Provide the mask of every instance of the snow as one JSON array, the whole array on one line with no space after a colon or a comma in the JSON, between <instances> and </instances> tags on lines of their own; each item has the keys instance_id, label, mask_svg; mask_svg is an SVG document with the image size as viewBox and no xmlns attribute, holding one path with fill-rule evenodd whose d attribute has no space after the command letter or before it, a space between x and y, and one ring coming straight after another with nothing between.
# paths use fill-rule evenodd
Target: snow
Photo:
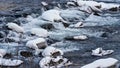
<instances>
[{"instance_id":1,"label":"snow","mask_svg":"<svg viewBox=\"0 0 120 68\"><path fill-rule=\"evenodd\" d=\"M30 32L33 34L34 34L41 37L47 37L48 35L48 31L44 29L40 28L32 28Z\"/></svg>"},{"instance_id":2,"label":"snow","mask_svg":"<svg viewBox=\"0 0 120 68\"><path fill-rule=\"evenodd\" d=\"M60 15L60 11L55 9L53 9L43 12L41 18L42 16L42 19L52 22L54 22L56 19L57 21L62 20L62 17Z\"/></svg>"},{"instance_id":3,"label":"snow","mask_svg":"<svg viewBox=\"0 0 120 68\"><path fill-rule=\"evenodd\" d=\"M108 55L114 52L114 50L103 50L102 48L98 48L94 50L92 50L92 55L97 56L101 56Z\"/></svg>"},{"instance_id":4,"label":"snow","mask_svg":"<svg viewBox=\"0 0 120 68\"><path fill-rule=\"evenodd\" d=\"M7 51L4 49L0 49L0 58L4 57L6 55Z\"/></svg>"},{"instance_id":5,"label":"snow","mask_svg":"<svg viewBox=\"0 0 120 68\"><path fill-rule=\"evenodd\" d=\"M117 64L118 60L113 58L107 58L105 59L100 59L93 62L82 67L80 68L107 68Z\"/></svg>"},{"instance_id":6,"label":"snow","mask_svg":"<svg viewBox=\"0 0 120 68\"><path fill-rule=\"evenodd\" d=\"M14 23L9 23L7 24L8 28L9 28L15 31L20 33L24 33L24 29L20 26Z\"/></svg>"},{"instance_id":7,"label":"snow","mask_svg":"<svg viewBox=\"0 0 120 68\"><path fill-rule=\"evenodd\" d=\"M42 54L44 57L47 56L54 56L51 54L57 53L55 52L59 52L61 56L62 54L63 56L63 52L61 50L51 46L47 46L49 47L46 47L42 53ZM58 54L58 56L59 56L59 55Z\"/></svg>"},{"instance_id":8,"label":"snow","mask_svg":"<svg viewBox=\"0 0 120 68\"><path fill-rule=\"evenodd\" d=\"M77 36L72 37L77 40L79 39L80 40L84 40L88 39L88 37L84 35L81 35Z\"/></svg>"},{"instance_id":9,"label":"snow","mask_svg":"<svg viewBox=\"0 0 120 68\"><path fill-rule=\"evenodd\" d=\"M13 59L8 59L0 58L0 65L7 66L17 66L23 63L23 61L14 59L12 60Z\"/></svg>"}]
</instances>

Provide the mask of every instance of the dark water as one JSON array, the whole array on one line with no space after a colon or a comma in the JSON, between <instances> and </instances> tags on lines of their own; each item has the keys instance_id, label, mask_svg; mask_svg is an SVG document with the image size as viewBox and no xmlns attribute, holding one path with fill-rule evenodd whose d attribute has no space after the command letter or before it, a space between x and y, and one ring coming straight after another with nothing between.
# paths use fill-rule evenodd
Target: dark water
<instances>
[{"instance_id":1,"label":"dark water","mask_svg":"<svg viewBox=\"0 0 120 68\"><path fill-rule=\"evenodd\" d=\"M101 13L101 16L91 16L92 19L85 21L84 19L88 18L89 15L84 15L85 13L80 17L78 16L77 20L75 21L80 21L80 19L79 18L83 18L83 20L85 23L85 27L79 28L75 28L59 29L55 29L51 31L48 43L50 44L54 43L58 45L56 47L61 49L66 52L65 53L64 57L68 58L71 61L76 65L70 66L67 68L79 68L84 65L100 58L104 58L111 57L118 59L120 61L120 22L120 12L104 12L106 13ZM0 7L3 7L1 8L0 9L0 31L2 31L6 33L1 35L3 35L7 34L7 30L3 27L5 23L12 22L17 19L23 16L24 15L29 15L33 13L38 14L38 17L41 13L41 6L40 1L42 0L0 0ZM16 45L18 44L14 44L8 45L7 41L4 42L6 42L4 45L2 41L1 40L0 47L1 48L8 49L8 52L11 52L12 56L7 56L4 58L14 58L23 60L24 62L23 64L17 67L3 67L2 65L2 68L40 68L38 62L43 58L41 55L37 56L32 55L34 52L34 50L30 49L25 46L26 41L24 41L17 45L22 45L20 46L10 46L12 45ZM102 48L107 50L111 49L115 51L115 52L109 55L100 57L91 56L91 50L98 48L98 47L102 47ZM79 40L65 40L64 38L68 36L80 35L83 34L84 34L88 36L88 39L83 41ZM23 57L20 53L21 50L31 51L29 52L33 53L26 57L23 54ZM113 0L115 1L109 0L104 2L115 2L120 3L120 1L118 0ZM16 24L27 23L21 20L19 20L21 21ZM62 0L59 0L60 3L64 3L66 1ZM51 0L46 0L47 2L51 2ZM62 28L61 25L60 28ZM74 20L73 23L75 22ZM64 66L63 68L65 68Z\"/></svg>"}]
</instances>

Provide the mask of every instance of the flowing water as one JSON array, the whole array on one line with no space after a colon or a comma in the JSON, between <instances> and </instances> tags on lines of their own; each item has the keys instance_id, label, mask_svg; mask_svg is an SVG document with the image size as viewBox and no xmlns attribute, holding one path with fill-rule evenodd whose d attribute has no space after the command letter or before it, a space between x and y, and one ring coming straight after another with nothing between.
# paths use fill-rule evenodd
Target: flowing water
<instances>
[{"instance_id":1,"label":"flowing water","mask_svg":"<svg viewBox=\"0 0 120 68\"><path fill-rule=\"evenodd\" d=\"M86 13L75 9L75 7L73 8L67 8L61 9L62 13L62 17L72 23L76 23L80 21L83 21L84 23L84 27L80 28L72 28L68 27L66 28L60 23L53 23L53 26L50 27L49 33L49 37L47 38L46 38L49 45L56 45L54 46L64 51L65 52L64 56L74 63L74 66L70 66L67 68L79 68L84 65L89 63L92 62L97 59L102 58L112 57L117 59L120 61L120 17L120 11L116 12L110 12L108 11L100 14L100 16L91 15L87 14ZM24 61L24 63L19 66L15 67L8 67L0 66L3 68L40 68L39 65L39 61L43 58L40 53L39 57L34 55L33 56L34 50L29 48L25 46L26 42L30 39L33 39L37 37L29 35L29 30L34 27L42 27L44 23L45 24L49 24L49 22L44 21L39 18L41 14L41 7L40 0L0 0L0 48L7 49L7 52L11 53L10 55L6 55L5 58L13 58L20 59ZM5 29L4 25L8 23L9 22L14 22L21 25L27 31L25 32L27 33L23 34L23 38L20 38L21 40L19 43L19 34L13 31ZM96 57L91 55L91 50L98 48L98 47L102 47L103 49L114 50L115 52L109 55L100 57ZM65 38L69 36L74 36L77 35L87 35L89 39L85 40L66 40ZM30 15L34 17L33 21L32 22L28 22L26 19L26 15ZM108 2L112 2L120 4L120 0L103 0L101 1ZM26 51L31 53L28 55L21 54L21 51ZM59 0L60 3L64 3L67 1L61 0ZM6 38L9 36L14 38L12 39ZM51 0L47 1L50 2L51 2ZM102 0L98 0L96 1L100 1Z\"/></svg>"}]
</instances>

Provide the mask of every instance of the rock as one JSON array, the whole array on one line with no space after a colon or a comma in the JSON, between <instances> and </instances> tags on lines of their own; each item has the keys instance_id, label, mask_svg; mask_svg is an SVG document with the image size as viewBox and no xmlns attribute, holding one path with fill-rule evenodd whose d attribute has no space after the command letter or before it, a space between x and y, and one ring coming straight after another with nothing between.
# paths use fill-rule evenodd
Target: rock
<instances>
[{"instance_id":1,"label":"rock","mask_svg":"<svg viewBox=\"0 0 120 68\"><path fill-rule=\"evenodd\" d=\"M47 37L48 35L48 31L44 29L40 28L33 28L30 30L31 34L36 35L40 37Z\"/></svg>"},{"instance_id":2,"label":"rock","mask_svg":"<svg viewBox=\"0 0 120 68\"><path fill-rule=\"evenodd\" d=\"M6 55L7 51L4 49L0 49L0 58L2 58Z\"/></svg>"},{"instance_id":3,"label":"rock","mask_svg":"<svg viewBox=\"0 0 120 68\"><path fill-rule=\"evenodd\" d=\"M114 52L114 50L103 50L102 48L98 48L94 50L92 50L92 55L97 56L101 56L108 55Z\"/></svg>"},{"instance_id":4,"label":"rock","mask_svg":"<svg viewBox=\"0 0 120 68\"><path fill-rule=\"evenodd\" d=\"M55 57L63 55L63 51L62 51L59 49L55 48L51 46L47 46L49 47L46 47L42 53L42 54L45 58L46 56Z\"/></svg>"},{"instance_id":5,"label":"rock","mask_svg":"<svg viewBox=\"0 0 120 68\"><path fill-rule=\"evenodd\" d=\"M93 62L82 67L80 68L116 68L118 61L117 59L111 58L107 58L105 59L99 59Z\"/></svg>"}]
</instances>

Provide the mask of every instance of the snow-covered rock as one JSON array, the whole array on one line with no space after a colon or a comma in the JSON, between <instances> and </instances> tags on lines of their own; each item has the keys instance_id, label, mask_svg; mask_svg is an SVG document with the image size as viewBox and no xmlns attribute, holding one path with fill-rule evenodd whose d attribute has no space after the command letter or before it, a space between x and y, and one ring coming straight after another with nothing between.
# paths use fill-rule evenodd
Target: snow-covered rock
<instances>
[{"instance_id":1,"label":"snow-covered rock","mask_svg":"<svg viewBox=\"0 0 120 68\"><path fill-rule=\"evenodd\" d=\"M15 59L11 60L13 59L8 59L0 58L0 65L5 66L17 66L23 63L23 61L21 60L17 60Z\"/></svg>"},{"instance_id":2,"label":"snow-covered rock","mask_svg":"<svg viewBox=\"0 0 120 68\"><path fill-rule=\"evenodd\" d=\"M72 37L76 40L85 40L89 38L85 35L80 35L78 36L77 36Z\"/></svg>"},{"instance_id":3,"label":"snow-covered rock","mask_svg":"<svg viewBox=\"0 0 120 68\"><path fill-rule=\"evenodd\" d=\"M66 66L71 64L73 63L69 62L67 58L63 58L62 56L59 56L55 58L47 57L43 58L39 63L40 67L43 68L57 68L55 67L59 68L66 65Z\"/></svg>"},{"instance_id":4,"label":"snow-covered rock","mask_svg":"<svg viewBox=\"0 0 120 68\"><path fill-rule=\"evenodd\" d=\"M111 68L109 67L116 68L115 66L117 65L118 60L113 58L107 58L105 59L100 59L93 62L82 67L80 68ZM113 66L114 67L112 67L112 66Z\"/></svg>"},{"instance_id":5,"label":"snow-covered rock","mask_svg":"<svg viewBox=\"0 0 120 68\"><path fill-rule=\"evenodd\" d=\"M94 50L92 50L92 55L97 56L102 56L110 54L114 52L114 50L103 50L102 48L98 48Z\"/></svg>"},{"instance_id":6,"label":"snow-covered rock","mask_svg":"<svg viewBox=\"0 0 120 68\"><path fill-rule=\"evenodd\" d=\"M48 31L44 29L40 28L32 28L30 32L32 32L30 33L41 37L47 37L48 35Z\"/></svg>"},{"instance_id":7,"label":"snow-covered rock","mask_svg":"<svg viewBox=\"0 0 120 68\"><path fill-rule=\"evenodd\" d=\"M5 24L7 25L9 29L11 29L19 33L24 33L24 29L20 26L14 23L7 23L9 24Z\"/></svg>"},{"instance_id":8,"label":"snow-covered rock","mask_svg":"<svg viewBox=\"0 0 120 68\"><path fill-rule=\"evenodd\" d=\"M53 9L43 12L41 18L42 16L42 19L52 22L57 21L61 21L66 23L66 21L64 21L62 17L60 15L61 11L54 9Z\"/></svg>"},{"instance_id":9,"label":"snow-covered rock","mask_svg":"<svg viewBox=\"0 0 120 68\"><path fill-rule=\"evenodd\" d=\"M46 57L44 56L49 56L54 57L63 55L63 51L61 51L61 50L51 46L47 46L49 47L46 47L42 53L43 56Z\"/></svg>"},{"instance_id":10,"label":"snow-covered rock","mask_svg":"<svg viewBox=\"0 0 120 68\"><path fill-rule=\"evenodd\" d=\"M4 49L0 49L0 56L1 58L5 56L3 55L6 55L7 51Z\"/></svg>"},{"instance_id":11,"label":"snow-covered rock","mask_svg":"<svg viewBox=\"0 0 120 68\"><path fill-rule=\"evenodd\" d=\"M37 55L38 54L41 52L41 48L45 48L47 45L46 40L43 38L36 38L38 39L31 40L26 43L27 48L28 47L36 50L35 54Z\"/></svg>"}]
</instances>

